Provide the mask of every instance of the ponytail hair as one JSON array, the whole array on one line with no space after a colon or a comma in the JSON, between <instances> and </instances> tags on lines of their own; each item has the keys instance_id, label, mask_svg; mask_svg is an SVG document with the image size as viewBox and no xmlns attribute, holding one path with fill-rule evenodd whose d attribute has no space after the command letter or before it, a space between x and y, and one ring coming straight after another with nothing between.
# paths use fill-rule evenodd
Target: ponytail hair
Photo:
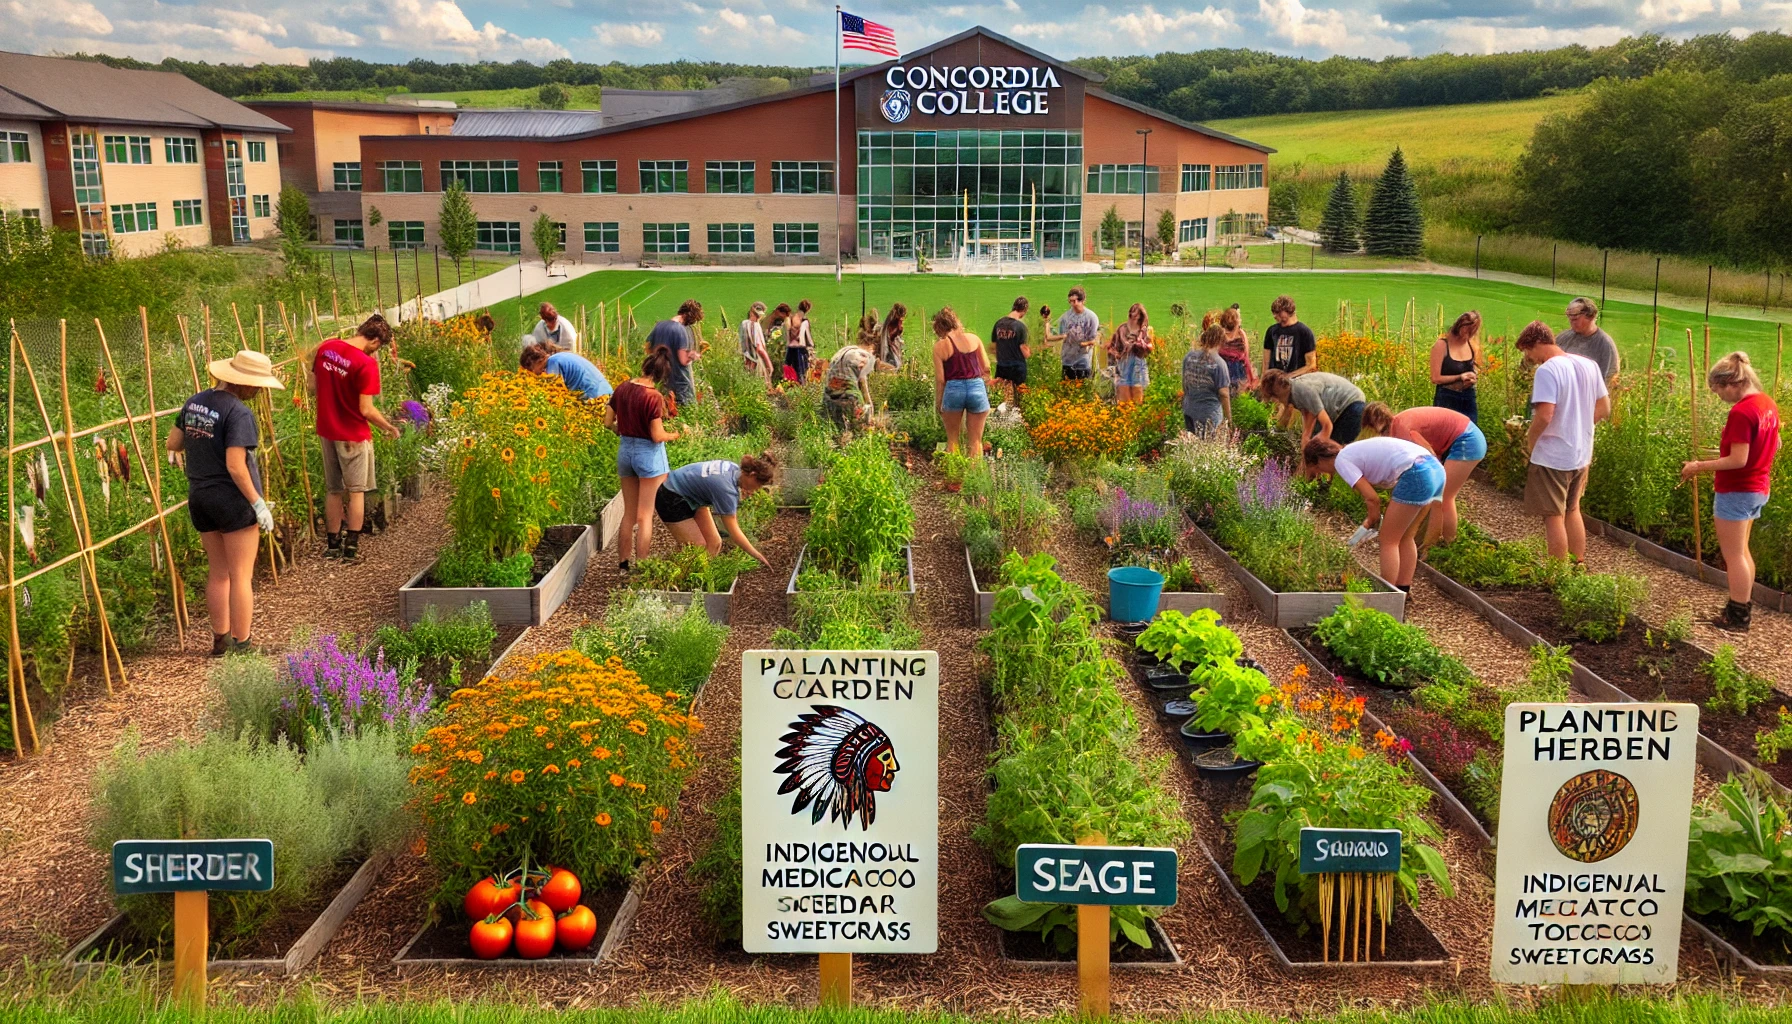
<instances>
[{"instance_id":1,"label":"ponytail hair","mask_svg":"<svg viewBox=\"0 0 1792 1024\"><path fill-rule=\"evenodd\" d=\"M654 380L656 384L663 385L671 375L674 357L668 346L656 346L644 359L642 365L642 375Z\"/></svg>"},{"instance_id":2,"label":"ponytail hair","mask_svg":"<svg viewBox=\"0 0 1792 1024\"><path fill-rule=\"evenodd\" d=\"M1333 439L1315 437L1306 444L1302 451L1303 463L1308 467L1317 466L1322 460L1334 458L1341 452L1342 446Z\"/></svg>"},{"instance_id":3,"label":"ponytail hair","mask_svg":"<svg viewBox=\"0 0 1792 1024\"><path fill-rule=\"evenodd\" d=\"M1479 334L1482 326L1482 318L1478 311L1470 310L1459 315L1449 330L1449 335L1460 340L1471 341Z\"/></svg>"},{"instance_id":4,"label":"ponytail hair","mask_svg":"<svg viewBox=\"0 0 1792 1024\"><path fill-rule=\"evenodd\" d=\"M902 302L893 302L884 321L884 328L887 333L896 334L901 332L908 311Z\"/></svg>"},{"instance_id":5,"label":"ponytail hair","mask_svg":"<svg viewBox=\"0 0 1792 1024\"><path fill-rule=\"evenodd\" d=\"M954 310L948 304L938 309L932 319L932 328L936 336L943 337L960 328L962 323Z\"/></svg>"},{"instance_id":6,"label":"ponytail hair","mask_svg":"<svg viewBox=\"0 0 1792 1024\"><path fill-rule=\"evenodd\" d=\"M757 456L751 455L744 455L740 462L741 472L753 478L762 486L771 485L774 481L778 464L774 455L768 451Z\"/></svg>"},{"instance_id":7,"label":"ponytail hair","mask_svg":"<svg viewBox=\"0 0 1792 1024\"><path fill-rule=\"evenodd\" d=\"M1761 380L1752 366L1750 358L1745 352L1735 351L1717 360L1710 368L1707 375L1708 386L1715 391L1723 388L1744 384L1755 390L1761 390Z\"/></svg>"},{"instance_id":8,"label":"ponytail hair","mask_svg":"<svg viewBox=\"0 0 1792 1024\"><path fill-rule=\"evenodd\" d=\"M1384 402L1377 401L1367 405L1362 413L1361 420L1362 426L1373 429L1380 436L1387 436L1394 415L1390 407Z\"/></svg>"}]
</instances>

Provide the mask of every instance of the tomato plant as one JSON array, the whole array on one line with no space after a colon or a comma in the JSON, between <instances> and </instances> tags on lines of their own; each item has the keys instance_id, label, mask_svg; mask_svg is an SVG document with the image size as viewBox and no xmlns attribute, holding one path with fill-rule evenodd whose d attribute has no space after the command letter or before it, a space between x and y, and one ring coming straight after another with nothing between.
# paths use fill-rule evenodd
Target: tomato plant
<instances>
[{"instance_id":1,"label":"tomato plant","mask_svg":"<svg viewBox=\"0 0 1792 1024\"><path fill-rule=\"evenodd\" d=\"M509 920L501 916L492 915L475 922L472 926L469 935L469 942L477 958L489 960L497 958L510 948L513 937L513 926Z\"/></svg>"},{"instance_id":2,"label":"tomato plant","mask_svg":"<svg viewBox=\"0 0 1792 1024\"><path fill-rule=\"evenodd\" d=\"M587 948L596 936L597 922L594 912L588 907L580 904L574 906L558 918L556 924L557 941L562 948L568 951L578 951Z\"/></svg>"},{"instance_id":3,"label":"tomato plant","mask_svg":"<svg viewBox=\"0 0 1792 1024\"><path fill-rule=\"evenodd\" d=\"M463 899L463 907L468 917L477 921L495 914L502 914L518 901L521 895L519 887L513 882L507 880L501 882L488 875L475 883Z\"/></svg>"},{"instance_id":4,"label":"tomato plant","mask_svg":"<svg viewBox=\"0 0 1792 1024\"><path fill-rule=\"evenodd\" d=\"M578 877L566 869L555 867L539 888L540 900L545 903L557 914L566 912L578 904L582 891L581 883Z\"/></svg>"},{"instance_id":5,"label":"tomato plant","mask_svg":"<svg viewBox=\"0 0 1792 1024\"><path fill-rule=\"evenodd\" d=\"M524 959L539 959L548 955L553 949L556 938L556 923L552 910L544 903L538 900L529 900L522 916L515 926L515 945L518 956Z\"/></svg>"}]
</instances>

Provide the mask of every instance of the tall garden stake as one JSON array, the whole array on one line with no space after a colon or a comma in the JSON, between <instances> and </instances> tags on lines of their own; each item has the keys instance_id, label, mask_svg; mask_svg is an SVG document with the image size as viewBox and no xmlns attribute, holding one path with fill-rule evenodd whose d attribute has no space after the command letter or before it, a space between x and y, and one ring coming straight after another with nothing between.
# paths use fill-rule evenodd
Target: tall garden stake
<instances>
[{"instance_id":1,"label":"tall garden stake","mask_svg":"<svg viewBox=\"0 0 1792 1024\"><path fill-rule=\"evenodd\" d=\"M310 403L302 400L299 404L302 410L298 462L306 502L304 519L306 535L315 541L316 534L313 493L310 485L308 471L308 455L306 435L316 433L310 427ZM286 311L282 301L279 306L283 330L287 332L290 346L295 353L298 376L300 380L309 380L305 357L307 352L299 345L296 319L291 329L286 324Z\"/></svg>"},{"instance_id":2,"label":"tall garden stake","mask_svg":"<svg viewBox=\"0 0 1792 1024\"><path fill-rule=\"evenodd\" d=\"M184 626L181 620L181 578L173 556L159 484L156 476L141 471L149 463L129 403L123 380L119 373L100 319L95 317L95 325L107 370L114 382L124 415L132 449L157 513L156 518L163 546L171 591L171 605L179 646L184 649ZM147 311L140 306L140 317L144 329L147 354ZM155 408L152 401L148 413L153 432Z\"/></svg>"},{"instance_id":3,"label":"tall garden stake","mask_svg":"<svg viewBox=\"0 0 1792 1024\"><path fill-rule=\"evenodd\" d=\"M13 582L16 577L16 550L17 532L16 525L8 529L7 562L8 584L7 589L9 632L10 640L8 654L8 707L14 751L22 756L25 752L24 739L20 731L18 710L21 705L25 707L30 728L31 746L34 752L38 747L35 726L30 717L30 707L19 633L16 589ZM15 500L15 455L13 441L16 437L15 395L16 391L16 359L8 357L8 524L17 524ZM23 346L14 325L11 330L11 344L13 352Z\"/></svg>"},{"instance_id":4,"label":"tall garden stake","mask_svg":"<svg viewBox=\"0 0 1792 1024\"><path fill-rule=\"evenodd\" d=\"M1687 339L1689 374L1690 418L1692 456L1695 460L1699 456L1697 403L1698 393L1698 365L1694 362L1695 354L1692 329L1687 328ZM1702 524L1700 516L1700 493L1698 476L1690 481L1692 488L1692 513L1695 553L1695 562L1699 579L1703 581L1702 536Z\"/></svg>"},{"instance_id":5,"label":"tall garden stake","mask_svg":"<svg viewBox=\"0 0 1792 1024\"><path fill-rule=\"evenodd\" d=\"M146 393L150 414L151 435L150 450L156 457L151 459L148 474L153 479L157 495L161 492L162 480L160 467L163 453L156 446L160 436L155 417L157 408L155 397L147 312L146 308L140 306L146 374ZM184 629L191 625L186 601L185 586L181 585L175 588L178 621ZM165 507L159 495L156 500L159 510ZM179 416L179 407L176 408L176 423ZM168 551L169 559L173 563L172 552ZM166 539L165 523L164 519L164 534Z\"/></svg>"}]
</instances>

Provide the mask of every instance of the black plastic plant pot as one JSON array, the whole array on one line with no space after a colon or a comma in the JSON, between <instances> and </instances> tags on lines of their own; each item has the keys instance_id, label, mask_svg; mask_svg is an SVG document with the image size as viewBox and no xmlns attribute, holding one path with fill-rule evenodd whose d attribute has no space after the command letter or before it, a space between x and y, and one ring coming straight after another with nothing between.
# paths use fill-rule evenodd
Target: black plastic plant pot
<instances>
[{"instance_id":1,"label":"black plastic plant pot","mask_svg":"<svg viewBox=\"0 0 1792 1024\"><path fill-rule=\"evenodd\" d=\"M1135 641L1150 625L1149 621L1131 622L1116 623L1114 628L1117 636L1129 642Z\"/></svg>"},{"instance_id":2,"label":"black plastic plant pot","mask_svg":"<svg viewBox=\"0 0 1792 1024\"><path fill-rule=\"evenodd\" d=\"M1214 747L1195 753L1192 759L1198 774L1204 778L1217 781L1235 781L1248 777L1263 765L1262 761L1240 759L1229 745Z\"/></svg>"},{"instance_id":3,"label":"black plastic plant pot","mask_svg":"<svg viewBox=\"0 0 1792 1024\"><path fill-rule=\"evenodd\" d=\"M1201 751L1230 744L1231 735L1222 731L1207 731L1196 726L1192 719L1183 724L1179 731L1180 740L1189 751Z\"/></svg>"},{"instance_id":4,"label":"black plastic plant pot","mask_svg":"<svg viewBox=\"0 0 1792 1024\"><path fill-rule=\"evenodd\" d=\"M1166 688L1187 685L1189 681L1188 673L1166 665L1157 665L1143 668L1142 681L1147 688L1156 691Z\"/></svg>"},{"instance_id":5,"label":"black plastic plant pot","mask_svg":"<svg viewBox=\"0 0 1792 1024\"><path fill-rule=\"evenodd\" d=\"M1134 663L1141 668L1148 668L1162 664L1161 660L1155 653L1140 649L1134 649Z\"/></svg>"},{"instance_id":6,"label":"black plastic plant pot","mask_svg":"<svg viewBox=\"0 0 1792 1024\"><path fill-rule=\"evenodd\" d=\"M1161 707L1169 702L1185 700L1191 697L1194 687L1192 683L1185 683L1181 685L1162 687L1148 687L1146 691L1150 694L1154 706Z\"/></svg>"},{"instance_id":7,"label":"black plastic plant pot","mask_svg":"<svg viewBox=\"0 0 1792 1024\"><path fill-rule=\"evenodd\" d=\"M1195 701L1184 698L1165 700L1158 708L1158 716L1167 722L1181 724L1198 712L1198 706Z\"/></svg>"},{"instance_id":8,"label":"black plastic plant pot","mask_svg":"<svg viewBox=\"0 0 1792 1024\"><path fill-rule=\"evenodd\" d=\"M1235 664L1241 667L1255 670L1265 674L1261 666L1255 659L1248 656L1242 656L1235 659Z\"/></svg>"}]
</instances>

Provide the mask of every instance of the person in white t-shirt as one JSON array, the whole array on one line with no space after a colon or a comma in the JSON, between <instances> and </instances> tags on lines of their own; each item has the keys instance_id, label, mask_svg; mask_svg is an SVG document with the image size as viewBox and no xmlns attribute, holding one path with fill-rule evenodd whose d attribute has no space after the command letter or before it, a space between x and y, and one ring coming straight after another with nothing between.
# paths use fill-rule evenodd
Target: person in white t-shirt
<instances>
[{"instance_id":1,"label":"person in white t-shirt","mask_svg":"<svg viewBox=\"0 0 1792 1024\"><path fill-rule=\"evenodd\" d=\"M1365 521L1350 541L1353 546L1379 531L1381 576L1409 594L1418 559L1416 539L1426 507L1442 498L1446 478L1443 466L1433 454L1414 442L1391 437L1372 437L1341 446L1329 438L1312 438L1302 450L1304 475L1312 479L1334 473L1362 495L1367 509ZM1391 500L1384 511L1378 490L1389 488Z\"/></svg>"},{"instance_id":2,"label":"person in white t-shirt","mask_svg":"<svg viewBox=\"0 0 1792 1024\"><path fill-rule=\"evenodd\" d=\"M559 315L553 303L544 302L539 305L539 319L529 335L536 342L550 345L559 351L567 352L576 351L578 338L574 325Z\"/></svg>"},{"instance_id":3,"label":"person in white t-shirt","mask_svg":"<svg viewBox=\"0 0 1792 1024\"><path fill-rule=\"evenodd\" d=\"M1610 415L1610 399L1601 369L1593 360L1566 352L1556 344L1555 332L1543 321L1532 321L1519 335L1514 345L1536 370L1531 397L1532 418L1525 442L1530 461L1523 500L1526 513L1543 518L1549 557L1571 557L1577 564L1585 560L1586 538L1580 505L1593 452L1595 424Z\"/></svg>"}]
</instances>

